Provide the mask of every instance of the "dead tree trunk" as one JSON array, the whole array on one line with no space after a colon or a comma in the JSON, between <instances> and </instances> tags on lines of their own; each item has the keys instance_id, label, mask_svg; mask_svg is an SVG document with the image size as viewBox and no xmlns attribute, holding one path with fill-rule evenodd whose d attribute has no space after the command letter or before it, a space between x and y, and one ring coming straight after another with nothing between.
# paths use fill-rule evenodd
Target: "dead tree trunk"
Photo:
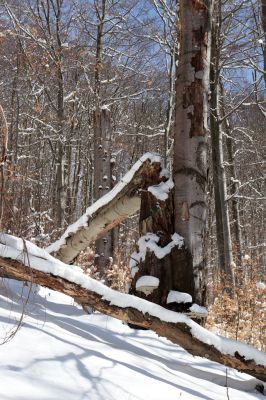
<instances>
[{"instance_id":1,"label":"dead tree trunk","mask_svg":"<svg viewBox=\"0 0 266 400\"><path fill-rule=\"evenodd\" d=\"M209 72L210 56L211 18L211 0L180 0L180 44L179 63L177 68L176 89L176 120L174 154L175 211L175 230L184 238L188 251L186 272L181 277L180 286L187 286L187 279L194 275L193 286L190 293L197 304L204 304L206 299L204 240L206 224L207 151L208 113Z\"/></svg>"},{"instance_id":2,"label":"dead tree trunk","mask_svg":"<svg viewBox=\"0 0 266 400\"><path fill-rule=\"evenodd\" d=\"M3 274L17 279L36 283L61 292L72 297L80 304L86 306L91 306L100 312L121 320L152 330L158 334L181 346L193 355L207 358L251 375L266 382L266 358L264 354L247 346L243 348L243 344L223 338L212 333L201 327L186 316L163 308L147 301L125 294L119 293L88 277L78 268L70 267L56 260L47 253L26 241L7 235L2 235L0 247L0 269Z\"/></svg>"},{"instance_id":3,"label":"dead tree trunk","mask_svg":"<svg viewBox=\"0 0 266 400\"><path fill-rule=\"evenodd\" d=\"M48 247L47 251L63 262L70 263L77 257L79 253L87 248L91 242L105 236L107 232L125 219L139 210L140 206L140 201L139 192L154 183L154 176L158 177L161 170L161 160L159 156L149 153L141 157L141 158L112 190L89 207L81 218L72 225L70 225L60 239Z\"/></svg>"},{"instance_id":4,"label":"dead tree trunk","mask_svg":"<svg viewBox=\"0 0 266 400\"><path fill-rule=\"evenodd\" d=\"M172 237L175 233L174 222L174 213L173 184L171 179L161 178L157 177L159 183L150 187L145 191L141 191L141 202L139 226L140 234L140 240L137 252L132 255L130 266L133 279L131 284L130 293L173 310L178 311L186 311L192 303L172 302L168 301L169 291L173 291L191 293L193 288L193 277L187 269L187 250L184 249L184 245L181 238L175 242ZM140 286L138 284L139 280L144 277L154 277L158 279L158 287L153 287L148 285ZM164 192L166 199L164 200L155 196L157 189L162 190L164 185L168 188L168 193ZM144 250L146 254L142 254Z\"/></svg>"}]
</instances>

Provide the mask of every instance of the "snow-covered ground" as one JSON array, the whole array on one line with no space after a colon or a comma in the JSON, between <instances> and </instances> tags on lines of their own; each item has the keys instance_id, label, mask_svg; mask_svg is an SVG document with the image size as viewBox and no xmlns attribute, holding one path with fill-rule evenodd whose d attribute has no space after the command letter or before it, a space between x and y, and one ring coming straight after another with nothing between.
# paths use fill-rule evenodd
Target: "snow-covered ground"
<instances>
[{"instance_id":1,"label":"snow-covered ground","mask_svg":"<svg viewBox=\"0 0 266 400\"><path fill-rule=\"evenodd\" d=\"M75 306L72 299L47 289L33 287L27 301L28 287L23 288L22 284L14 281L6 281L5 286L0 285L0 335L2 343L16 328L15 320L19 321L22 309L25 314L20 328L12 339L0 347L0 400L7 400L129 400L175 400L180 399L237 400L266 399L255 390L256 380L248 376L201 358L193 357L179 347L149 331L133 330L120 322L98 313L88 315Z\"/></svg>"}]
</instances>

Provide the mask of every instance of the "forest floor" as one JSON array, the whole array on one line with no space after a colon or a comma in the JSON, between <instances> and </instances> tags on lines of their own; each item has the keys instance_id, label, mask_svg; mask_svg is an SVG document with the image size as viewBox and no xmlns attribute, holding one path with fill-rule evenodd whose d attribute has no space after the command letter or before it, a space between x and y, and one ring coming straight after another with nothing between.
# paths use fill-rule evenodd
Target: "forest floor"
<instances>
[{"instance_id":1,"label":"forest floor","mask_svg":"<svg viewBox=\"0 0 266 400\"><path fill-rule=\"evenodd\" d=\"M0 337L2 345L0 349L0 400L160 400L194 400L198 399L213 400L241 400L266 399L255 388L258 381L247 375L205 359L191 356L181 348L150 331L134 330L114 319L98 313L88 315L80 308L76 306L71 298L44 288L24 286L20 282L6 280L0 287ZM25 313L20 323L21 312Z\"/></svg>"}]
</instances>

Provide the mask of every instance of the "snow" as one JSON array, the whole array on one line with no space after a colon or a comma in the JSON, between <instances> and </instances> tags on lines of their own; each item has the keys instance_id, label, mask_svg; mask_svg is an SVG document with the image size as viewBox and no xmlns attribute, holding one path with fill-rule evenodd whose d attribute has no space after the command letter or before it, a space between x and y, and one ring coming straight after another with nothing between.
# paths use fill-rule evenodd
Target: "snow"
<instances>
[{"instance_id":1,"label":"snow","mask_svg":"<svg viewBox=\"0 0 266 400\"><path fill-rule=\"evenodd\" d=\"M79 267L67 265L53 257L44 250L27 241L5 234L0 234L0 256L20 261L34 269L48 273L65 279L71 282L75 283L88 290L97 293L105 300L111 304L123 308L130 307L135 308L144 314L148 313L150 315L158 318L165 322L178 323L185 323L190 329L192 335L207 344L212 345L220 351L225 354L233 355L237 352L247 359L254 359L256 363L266 366L266 354L259 351L241 342L236 342L213 333L205 329L183 314L174 312L163 308L158 305L128 294L120 293L107 287L101 283L85 275ZM178 242L181 238L176 234L172 236L173 242Z\"/></svg>"},{"instance_id":2,"label":"snow","mask_svg":"<svg viewBox=\"0 0 266 400\"><path fill-rule=\"evenodd\" d=\"M139 278L136 283L136 288L137 290L142 287L147 286L153 287L156 288L159 286L159 279L157 277L145 275Z\"/></svg>"},{"instance_id":3,"label":"snow","mask_svg":"<svg viewBox=\"0 0 266 400\"><path fill-rule=\"evenodd\" d=\"M148 187L148 191L152 193L158 200L165 201L168 197L168 195L170 191L174 186L173 180L170 177L166 182L162 182L159 184Z\"/></svg>"},{"instance_id":4,"label":"snow","mask_svg":"<svg viewBox=\"0 0 266 400\"><path fill-rule=\"evenodd\" d=\"M163 168L160 173L160 177L162 178L163 177L167 179L171 178L170 177L170 172L167 168Z\"/></svg>"},{"instance_id":5,"label":"snow","mask_svg":"<svg viewBox=\"0 0 266 400\"><path fill-rule=\"evenodd\" d=\"M111 105L105 105L107 104L101 106L101 110L105 110L110 111L110 110L109 106Z\"/></svg>"},{"instance_id":6,"label":"snow","mask_svg":"<svg viewBox=\"0 0 266 400\"><path fill-rule=\"evenodd\" d=\"M0 286L0 339L4 339L15 328L23 308L25 313L22 327L11 341L1 346L0 373L1 378L0 393L0 400L53 400L57 399L74 400L175 400L179 399L188 400L226 400L228 390L229 400L255 400L264 399L264 396L255 391L257 381L249 376L205 359L191 356L181 348L149 331L136 331L109 317L96 313L88 315L74 305L71 298L47 289L33 287L27 304L28 289L21 282L5 281L6 286Z\"/></svg>"},{"instance_id":7,"label":"snow","mask_svg":"<svg viewBox=\"0 0 266 400\"><path fill-rule=\"evenodd\" d=\"M152 233L148 233L142 236L138 241L138 245L139 251L132 253L129 265L130 269L135 268L140 262L145 260L147 249L153 252L158 259L161 259L168 255L175 246L179 247L183 247L184 241L182 237L175 232L172 236L172 241L167 244L166 246L162 247L158 246L157 242L158 243L160 239L156 234Z\"/></svg>"},{"instance_id":8,"label":"snow","mask_svg":"<svg viewBox=\"0 0 266 400\"><path fill-rule=\"evenodd\" d=\"M61 237L55 242L50 245L45 249L50 253L54 253L58 252L60 248L66 244L66 239L79 230L84 227L88 227L88 221L92 215L115 198L120 191L132 180L135 174L140 168L145 161L149 160L153 163L161 163L161 158L158 154L154 153L145 153L132 167L124 176L120 182L109 192L103 196L98 200L91 206L87 208L86 212L74 223L69 226ZM113 162L111 158L110 162Z\"/></svg>"},{"instance_id":9,"label":"snow","mask_svg":"<svg viewBox=\"0 0 266 400\"><path fill-rule=\"evenodd\" d=\"M199 304L194 304L189 308L191 312L198 314L203 314L201 315L207 316L208 312L206 308L198 305Z\"/></svg>"},{"instance_id":10,"label":"snow","mask_svg":"<svg viewBox=\"0 0 266 400\"><path fill-rule=\"evenodd\" d=\"M170 291L167 298L167 304L175 302L178 303L192 303L192 298L190 294L177 291L171 290Z\"/></svg>"}]
</instances>

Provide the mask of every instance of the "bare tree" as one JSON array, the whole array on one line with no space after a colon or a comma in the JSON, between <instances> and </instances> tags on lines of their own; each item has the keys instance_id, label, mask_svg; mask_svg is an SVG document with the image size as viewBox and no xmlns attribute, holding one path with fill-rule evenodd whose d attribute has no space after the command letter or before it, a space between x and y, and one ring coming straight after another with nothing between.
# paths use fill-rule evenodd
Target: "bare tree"
<instances>
[{"instance_id":1,"label":"bare tree","mask_svg":"<svg viewBox=\"0 0 266 400\"><path fill-rule=\"evenodd\" d=\"M209 115L208 102L211 29L211 1L180 1L180 50L176 81L176 124L175 133L174 156L175 210L175 230L184 238L188 251L187 257L189 261L180 278L180 283L198 304L204 304L206 300L206 283L205 278L206 268L204 250L204 242L206 223L207 153L208 113Z\"/></svg>"}]
</instances>

